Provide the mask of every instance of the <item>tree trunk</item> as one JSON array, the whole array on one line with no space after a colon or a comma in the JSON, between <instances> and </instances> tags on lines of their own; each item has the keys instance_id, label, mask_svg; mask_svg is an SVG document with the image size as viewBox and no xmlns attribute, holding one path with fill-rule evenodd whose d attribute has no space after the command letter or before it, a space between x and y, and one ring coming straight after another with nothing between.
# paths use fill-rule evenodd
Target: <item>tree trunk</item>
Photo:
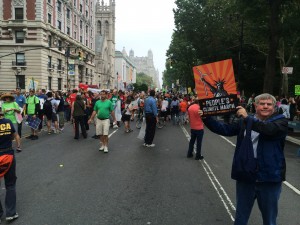
<instances>
[{"instance_id":1,"label":"tree trunk","mask_svg":"<svg viewBox=\"0 0 300 225\"><path fill-rule=\"evenodd\" d=\"M282 2L282 0L269 0L271 14L269 23L270 29L269 46L269 50L266 63L266 68L265 72L264 83L263 92L273 94L274 78L275 78L276 70L275 66L276 64L276 58L279 41L279 20L280 6Z\"/></svg>"}]
</instances>

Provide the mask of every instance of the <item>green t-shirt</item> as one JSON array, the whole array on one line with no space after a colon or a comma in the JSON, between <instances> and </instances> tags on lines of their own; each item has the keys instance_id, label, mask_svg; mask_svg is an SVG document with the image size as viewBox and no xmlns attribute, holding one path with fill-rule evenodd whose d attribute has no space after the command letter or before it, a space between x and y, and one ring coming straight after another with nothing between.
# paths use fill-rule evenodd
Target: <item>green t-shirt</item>
<instances>
[{"instance_id":1,"label":"green t-shirt","mask_svg":"<svg viewBox=\"0 0 300 225\"><path fill-rule=\"evenodd\" d=\"M4 102L2 105L2 110L4 111L8 109L18 109L19 111L19 107L17 103L15 102ZM5 112L4 117L7 119L12 120L10 121L14 124L18 123L17 122L15 115L15 111L12 110L12 111Z\"/></svg>"},{"instance_id":2,"label":"green t-shirt","mask_svg":"<svg viewBox=\"0 0 300 225\"><path fill-rule=\"evenodd\" d=\"M94 111L98 112L97 113L97 118L100 119L108 119L110 115L110 114L113 110L113 106L111 101L109 100L101 101L103 100L98 100L95 104L94 108Z\"/></svg>"},{"instance_id":3,"label":"green t-shirt","mask_svg":"<svg viewBox=\"0 0 300 225\"><path fill-rule=\"evenodd\" d=\"M39 98L35 96L30 96L26 98L27 110L27 114L29 115L33 115L35 114L35 110L36 104L40 103L39 102Z\"/></svg>"}]
</instances>

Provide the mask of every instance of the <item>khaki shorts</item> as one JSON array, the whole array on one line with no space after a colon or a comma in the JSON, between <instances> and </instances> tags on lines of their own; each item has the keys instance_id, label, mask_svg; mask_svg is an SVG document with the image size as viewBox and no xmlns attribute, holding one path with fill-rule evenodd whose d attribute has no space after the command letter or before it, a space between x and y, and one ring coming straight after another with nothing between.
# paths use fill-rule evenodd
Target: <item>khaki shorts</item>
<instances>
[{"instance_id":1,"label":"khaki shorts","mask_svg":"<svg viewBox=\"0 0 300 225\"><path fill-rule=\"evenodd\" d=\"M110 120L108 119L103 120L97 119L96 126L96 135L108 135L109 131L110 124Z\"/></svg>"}]
</instances>

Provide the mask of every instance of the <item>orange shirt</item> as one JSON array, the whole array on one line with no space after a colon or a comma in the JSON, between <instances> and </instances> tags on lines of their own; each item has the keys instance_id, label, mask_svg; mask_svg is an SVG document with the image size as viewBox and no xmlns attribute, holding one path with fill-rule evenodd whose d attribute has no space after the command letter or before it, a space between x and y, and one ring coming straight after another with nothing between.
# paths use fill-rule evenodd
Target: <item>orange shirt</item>
<instances>
[{"instance_id":1,"label":"orange shirt","mask_svg":"<svg viewBox=\"0 0 300 225\"><path fill-rule=\"evenodd\" d=\"M198 112L200 108L198 104L192 104L188 109L189 120L191 129L196 130L200 130L204 129L203 121L202 120L198 113Z\"/></svg>"},{"instance_id":2,"label":"orange shirt","mask_svg":"<svg viewBox=\"0 0 300 225\"><path fill-rule=\"evenodd\" d=\"M183 102L180 102L179 106L180 108L181 113L182 112L186 112L187 110L187 102L186 101L181 101Z\"/></svg>"}]
</instances>

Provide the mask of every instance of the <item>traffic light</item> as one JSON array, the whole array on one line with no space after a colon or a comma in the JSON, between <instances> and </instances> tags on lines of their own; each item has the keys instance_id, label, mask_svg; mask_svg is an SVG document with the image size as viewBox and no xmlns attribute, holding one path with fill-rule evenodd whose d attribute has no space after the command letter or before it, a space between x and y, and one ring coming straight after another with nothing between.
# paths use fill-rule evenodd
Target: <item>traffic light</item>
<instances>
[{"instance_id":1,"label":"traffic light","mask_svg":"<svg viewBox=\"0 0 300 225\"><path fill-rule=\"evenodd\" d=\"M78 54L78 60L82 61L81 60L83 59L82 54L83 53L79 51Z\"/></svg>"}]
</instances>

